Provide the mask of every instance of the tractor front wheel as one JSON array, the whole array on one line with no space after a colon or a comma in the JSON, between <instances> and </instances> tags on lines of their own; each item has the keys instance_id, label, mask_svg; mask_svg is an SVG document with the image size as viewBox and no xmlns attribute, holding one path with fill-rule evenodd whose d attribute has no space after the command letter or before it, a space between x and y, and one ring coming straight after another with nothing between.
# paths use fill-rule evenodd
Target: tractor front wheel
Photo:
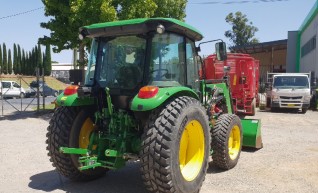
<instances>
[{"instance_id":1,"label":"tractor front wheel","mask_svg":"<svg viewBox=\"0 0 318 193\"><path fill-rule=\"evenodd\" d=\"M89 143L89 137L92 132L94 128L92 120L91 115L88 110L85 110L73 107L58 107L55 111L47 129L48 130L46 143L48 144L47 148L49 157L51 162L53 162L53 166L57 169L59 173L72 180L79 181L84 181L91 180L95 179L104 175L107 170L103 168L98 168L80 171L77 167L80 167L78 160L79 156L72 154L66 154L59 152L59 147L87 148Z\"/></svg>"},{"instance_id":2,"label":"tractor front wheel","mask_svg":"<svg viewBox=\"0 0 318 193\"><path fill-rule=\"evenodd\" d=\"M198 193L205 178L208 164L208 160L210 152L210 140L208 119L205 111L198 100L188 97L179 97L169 102L159 109L153 111L150 116L146 125L142 139L142 149L140 153L142 177L147 188L152 192L177 192Z\"/></svg>"},{"instance_id":3,"label":"tractor front wheel","mask_svg":"<svg viewBox=\"0 0 318 193\"><path fill-rule=\"evenodd\" d=\"M220 168L226 170L233 168L237 164L240 154L243 140L242 135L242 128L240 119L237 115L231 114L222 114L217 120L215 126L212 130L212 142L211 147L213 151L212 155L213 163Z\"/></svg>"}]
</instances>

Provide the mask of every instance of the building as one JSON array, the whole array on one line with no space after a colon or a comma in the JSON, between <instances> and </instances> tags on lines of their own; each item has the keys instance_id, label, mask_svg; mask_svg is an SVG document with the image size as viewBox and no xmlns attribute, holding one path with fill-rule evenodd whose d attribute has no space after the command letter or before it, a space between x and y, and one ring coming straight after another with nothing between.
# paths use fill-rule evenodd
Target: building
<instances>
[{"instance_id":1,"label":"building","mask_svg":"<svg viewBox=\"0 0 318 193\"><path fill-rule=\"evenodd\" d=\"M237 53L242 53L249 54L254 58L260 61L260 74L261 82L267 81L266 80L267 71L268 72L286 72L286 67L287 45L287 39L283 39L285 40L279 40L254 44L243 46L232 47L231 50Z\"/></svg>"},{"instance_id":2,"label":"building","mask_svg":"<svg viewBox=\"0 0 318 193\"><path fill-rule=\"evenodd\" d=\"M54 77L59 80L66 83L69 83L69 70L74 69L73 64L69 63L52 63L52 67L51 76Z\"/></svg>"},{"instance_id":3,"label":"building","mask_svg":"<svg viewBox=\"0 0 318 193\"><path fill-rule=\"evenodd\" d=\"M297 31L288 31L287 65L287 72L312 72L312 78L318 79L318 60L317 43L316 39L318 30L318 0L316 2L301 25Z\"/></svg>"}]
</instances>

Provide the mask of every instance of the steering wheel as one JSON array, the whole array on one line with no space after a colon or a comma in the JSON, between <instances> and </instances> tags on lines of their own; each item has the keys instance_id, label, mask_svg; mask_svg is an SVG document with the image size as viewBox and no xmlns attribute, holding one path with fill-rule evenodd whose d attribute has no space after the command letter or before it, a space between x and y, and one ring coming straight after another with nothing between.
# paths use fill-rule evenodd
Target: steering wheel
<instances>
[{"instance_id":1,"label":"steering wheel","mask_svg":"<svg viewBox=\"0 0 318 193\"><path fill-rule=\"evenodd\" d=\"M168 69L156 69L154 70L153 70L150 72L151 74L155 72L157 72L156 76L155 77L154 76L155 80L159 80L161 78L165 76L169 73Z\"/></svg>"}]
</instances>

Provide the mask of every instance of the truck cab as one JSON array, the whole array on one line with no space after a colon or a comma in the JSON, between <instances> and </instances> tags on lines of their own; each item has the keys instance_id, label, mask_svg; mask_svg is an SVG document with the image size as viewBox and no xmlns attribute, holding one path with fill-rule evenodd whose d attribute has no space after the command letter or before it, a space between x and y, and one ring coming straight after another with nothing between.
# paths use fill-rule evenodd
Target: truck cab
<instances>
[{"instance_id":1,"label":"truck cab","mask_svg":"<svg viewBox=\"0 0 318 193\"><path fill-rule=\"evenodd\" d=\"M280 108L301 109L303 114L304 112L305 114L310 105L311 96L310 87L310 73L268 73L268 86L266 90L267 97L266 106L272 110Z\"/></svg>"}]
</instances>

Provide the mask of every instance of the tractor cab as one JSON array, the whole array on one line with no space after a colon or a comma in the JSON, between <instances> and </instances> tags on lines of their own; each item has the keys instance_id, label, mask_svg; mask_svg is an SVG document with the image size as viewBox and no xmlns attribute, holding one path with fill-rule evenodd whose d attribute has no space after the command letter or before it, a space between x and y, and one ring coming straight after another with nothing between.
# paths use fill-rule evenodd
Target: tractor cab
<instances>
[{"instance_id":1,"label":"tractor cab","mask_svg":"<svg viewBox=\"0 0 318 193\"><path fill-rule=\"evenodd\" d=\"M200 65L197 65L195 41L202 40L202 35L194 28L174 19L160 18L154 18L150 19L135 19L127 21L122 21L86 26L80 29L80 36L93 38L85 82L85 86L93 88L92 91L104 90L106 87L110 89L110 94L115 107L127 109L129 102L140 90L143 86L151 86L159 88L176 87L187 87L199 94L199 89L198 74Z\"/></svg>"}]
</instances>

